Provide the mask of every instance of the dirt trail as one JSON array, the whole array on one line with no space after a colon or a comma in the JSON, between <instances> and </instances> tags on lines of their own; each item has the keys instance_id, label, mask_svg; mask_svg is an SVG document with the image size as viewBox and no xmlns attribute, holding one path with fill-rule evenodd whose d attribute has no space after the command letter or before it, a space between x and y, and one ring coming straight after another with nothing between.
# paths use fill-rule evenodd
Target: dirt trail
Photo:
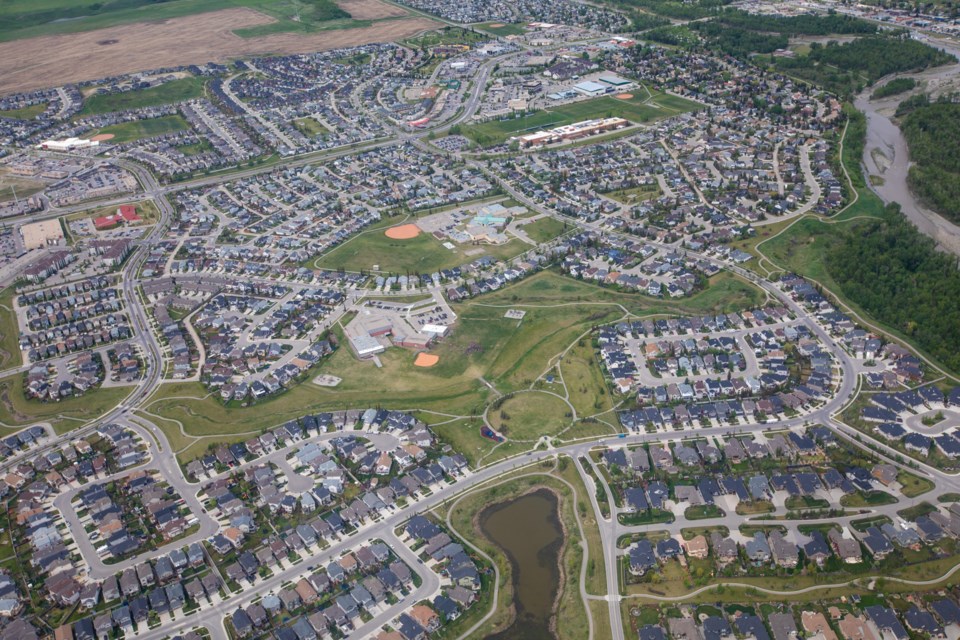
<instances>
[{"instance_id":1,"label":"dirt trail","mask_svg":"<svg viewBox=\"0 0 960 640\"><path fill-rule=\"evenodd\" d=\"M130 24L87 32L40 37L0 43L0 94L24 91L162 67L228 61L237 57L261 54L307 53L376 42L388 42L402 39L438 24L422 17L390 20L367 27L327 31L310 34L279 33L255 38L240 38L233 30L271 23L273 18L250 9L237 8L154 22ZM345 5L356 5L360 14L374 12L371 0L348 0Z\"/></svg>"}]
</instances>

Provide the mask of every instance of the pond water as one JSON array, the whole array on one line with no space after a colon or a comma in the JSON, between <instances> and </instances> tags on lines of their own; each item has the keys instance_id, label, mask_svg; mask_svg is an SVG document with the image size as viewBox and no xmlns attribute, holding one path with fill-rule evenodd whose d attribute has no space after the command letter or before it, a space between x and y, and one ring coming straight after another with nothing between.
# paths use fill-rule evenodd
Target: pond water
<instances>
[{"instance_id":1,"label":"pond water","mask_svg":"<svg viewBox=\"0 0 960 640\"><path fill-rule=\"evenodd\" d=\"M487 636L486 640L553 640L555 637L550 628L554 602L558 593L560 576L558 562L563 540L563 533L558 514L559 505L556 496L545 488L510 501L490 506L480 515L480 527L485 536L501 548L511 562L515 597L516 617L510 627L498 633Z\"/></svg>"}]
</instances>

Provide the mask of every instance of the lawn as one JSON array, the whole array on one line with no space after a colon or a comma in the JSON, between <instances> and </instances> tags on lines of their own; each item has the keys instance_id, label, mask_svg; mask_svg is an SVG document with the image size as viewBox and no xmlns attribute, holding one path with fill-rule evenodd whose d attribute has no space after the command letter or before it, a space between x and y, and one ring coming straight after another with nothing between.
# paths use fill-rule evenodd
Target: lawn
<instances>
[{"instance_id":1,"label":"lawn","mask_svg":"<svg viewBox=\"0 0 960 640\"><path fill-rule=\"evenodd\" d=\"M909 498L913 498L934 489L934 482L905 471L901 471L897 476L897 480L902 486L901 490L904 495Z\"/></svg>"},{"instance_id":2,"label":"lawn","mask_svg":"<svg viewBox=\"0 0 960 640\"><path fill-rule=\"evenodd\" d=\"M329 129L313 117L304 117L293 120L292 124L304 135L311 138L319 136L324 136L329 133Z\"/></svg>"},{"instance_id":3,"label":"lawn","mask_svg":"<svg viewBox=\"0 0 960 640\"><path fill-rule=\"evenodd\" d=\"M186 77L146 89L129 91L121 93L95 94L84 100L83 109L79 112L78 117L121 111L159 105L172 104L203 96L205 79L198 77Z\"/></svg>"},{"instance_id":4,"label":"lawn","mask_svg":"<svg viewBox=\"0 0 960 640\"><path fill-rule=\"evenodd\" d=\"M177 114L152 119L131 121L105 127L88 133L87 137L99 134L113 134L114 138L109 142L122 143L189 129L189 123L181 116Z\"/></svg>"},{"instance_id":5,"label":"lawn","mask_svg":"<svg viewBox=\"0 0 960 640\"><path fill-rule=\"evenodd\" d=\"M896 498L884 491L867 491L869 492L858 491L854 493L843 496L840 501L841 506L848 507L859 507L876 506L890 504L897 502Z\"/></svg>"},{"instance_id":6,"label":"lawn","mask_svg":"<svg viewBox=\"0 0 960 640\"><path fill-rule=\"evenodd\" d=\"M724 511L715 505L704 504L702 505L691 506L686 509L684 514L687 519L692 520L698 520L724 517Z\"/></svg>"},{"instance_id":7,"label":"lawn","mask_svg":"<svg viewBox=\"0 0 960 640\"><path fill-rule=\"evenodd\" d=\"M378 226L357 235L315 260L316 268L335 270L343 269L349 271L369 271L377 267L380 272L398 274L430 273L466 264L484 255L503 260L514 257L532 247L516 239L502 245L460 245L450 251L430 234L422 233L414 238L403 240L390 239L385 235L383 226Z\"/></svg>"},{"instance_id":8,"label":"lawn","mask_svg":"<svg viewBox=\"0 0 960 640\"><path fill-rule=\"evenodd\" d=\"M178 146L177 149L186 156L194 156L205 152L212 151L213 147L211 143L205 139L200 139L200 142Z\"/></svg>"},{"instance_id":9,"label":"lawn","mask_svg":"<svg viewBox=\"0 0 960 640\"><path fill-rule=\"evenodd\" d=\"M45 112L48 105L47 103L41 103L17 109L6 110L0 111L0 117L13 118L23 120L29 120Z\"/></svg>"},{"instance_id":10,"label":"lawn","mask_svg":"<svg viewBox=\"0 0 960 640\"><path fill-rule=\"evenodd\" d=\"M561 126L590 119L606 117L621 117L636 123L644 123L703 108L696 102L654 91L648 97L646 88L634 91L634 98L626 100L605 96L558 106L505 120L495 120L461 127L463 135L484 147L495 146L518 134Z\"/></svg>"},{"instance_id":11,"label":"lawn","mask_svg":"<svg viewBox=\"0 0 960 640\"><path fill-rule=\"evenodd\" d=\"M349 14L340 9L333 0L305 0L295 4L270 0L166 0L162 2L155 0L104 0L94 3L81 3L74 0L5 0L0 6L0 42L36 36L81 32L137 22L165 20L225 9L248 7L274 17L276 22L264 26L272 28L272 33L293 31L306 32L334 28L345 24L349 26L369 24L367 22L350 20Z\"/></svg>"},{"instance_id":12,"label":"lawn","mask_svg":"<svg viewBox=\"0 0 960 640\"><path fill-rule=\"evenodd\" d=\"M20 365L22 361L19 343L19 329L16 316L13 310L15 293L12 287L0 292L0 369L7 368Z\"/></svg>"},{"instance_id":13,"label":"lawn","mask_svg":"<svg viewBox=\"0 0 960 640\"><path fill-rule=\"evenodd\" d=\"M538 243L546 242L555 238L568 230L568 224L550 216L546 216L521 226L520 229L528 235L533 240Z\"/></svg>"},{"instance_id":14,"label":"lawn","mask_svg":"<svg viewBox=\"0 0 960 640\"><path fill-rule=\"evenodd\" d=\"M408 410L436 411L465 419L480 415L494 397L486 382L503 394L531 388L534 381L552 366L554 358L573 345L571 367L560 365L564 376L570 376L571 400L580 411L592 413L594 399L605 395L596 364L585 365L592 348L588 338L581 347L574 342L594 326L623 318L623 308L642 315L683 309L686 303L701 312L711 307L696 296L685 303L667 302L632 294L621 294L546 271L490 294L451 306L459 318L451 334L430 351L441 359L433 368L413 367L414 352L394 347L379 355L382 367L359 361L345 345L318 367L318 372L339 376L343 380L337 388L323 388L306 381L283 393L249 407L225 406L199 383L166 383L151 398L146 410L183 423L185 431L193 437L256 432L308 413L325 410L378 406ZM466 420L442 427L450 441L462 440L478 458L492 447L479 438L479 432ZM543 393L523 395L541 398L557 418L569 410L564 403ZM512 453L520 453L524 447L509 442L484 462ZM514 307L528 311L521 322L503 318L506 309ZM565 435L570 438L592 434L591 425L578 424ZM511 428L530 432L536 428L513 424ZM613 398L602 399L600 409L605 409ZM166 422L159 425L166 430L177 428Z\"/></svg>"},{"instance_id":15,"label":"lawn","mask_svg":"<svg viewBox=\"0 0 960 640\"><path fill-rule=\"evenodd\" d=\"M913 521L922 516L927 515L938 510L928 502L924 501L910 507L898 511L897 514L906 520Z\"/></svg>"},{"instance_id":16,"label":"lawn","mask_svg":"<svg viewBox=\"0 0 960 640\"><path fill-rule=\"evenodd\" d=\"M494 403L487 416L493 427L510 439L525 441L534 441L544 435L556 435L571 425L572 419L568 405L561 399L551 394L540 391L530 391L507 398L502 404Z\"/></svg>"},{"instance_id":17,"label":"lawn","mask_svg":"<svg viewBox=\"0 0 960 640\"><path fill-rule=\"evenodd\" d=\"M607 197L626 205L631 205L658 197L662 194L659 185L655 183L650 185L642 185L627 189L621 189L603 194Z\"/></svg>"},{"instance_id":18,"label":"lawn","mask_svg":"<svg viewBox=\"0 0 960 640\"><path fill-rule=\"evenodd\" d=\"M0 422L12 428L19 428L40 421L47 421L52 423L57 433L64 433L102 415L120 403L131 392L132 387L97 388L79 397L68 398L57 402L46 403L26 398L24 394L23 377L20 373L0 380Z\"/></svg>"}]
</instances>

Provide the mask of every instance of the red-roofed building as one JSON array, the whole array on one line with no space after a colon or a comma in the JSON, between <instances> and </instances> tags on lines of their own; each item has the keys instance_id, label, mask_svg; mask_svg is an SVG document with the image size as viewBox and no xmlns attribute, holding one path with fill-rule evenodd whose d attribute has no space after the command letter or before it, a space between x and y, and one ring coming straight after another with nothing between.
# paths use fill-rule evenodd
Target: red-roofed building
<instances>
[{"instance_id":1,"label":"red-roofed building","mask_svg":"<svg viewBox=\"0 0 960 640\"><path fill-rule=\"evenodd\" d=\"M122 205L114 215L99 217L94 220L94 225L97 230L107 230L115 227L122 222L130 224L142 222L142 219L136 214L136 209L134 205Z\"/></svg>"}]
</instances>

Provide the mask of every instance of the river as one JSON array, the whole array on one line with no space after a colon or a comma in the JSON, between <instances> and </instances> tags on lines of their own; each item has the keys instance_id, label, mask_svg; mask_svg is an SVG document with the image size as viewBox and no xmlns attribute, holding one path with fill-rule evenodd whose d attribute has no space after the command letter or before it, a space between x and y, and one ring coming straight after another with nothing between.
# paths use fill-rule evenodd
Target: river
<instances>
[{"instance_id":1,"label":"river","mask_svg":"<svg viewBox=\"0 0 960 640\"><path fill-rule=\"evenodd\" d=\"M934 239L940 248L960 256L960 227L924 206L908 187L907 176L910 165L908 148L904 135L890 117L897 104L907 96L900 95L878 100L871 100L870 96L877 86L896 76L891 76L880 83L863 91L855 100L855 106L865 114L867 119L867 130L863 161L869 175L881 176L884 184L871 187L885 203L896 202L900 204L905 215L920 231ZM960 74L960 63L917 73L899 75L913 77L932 86L955 82ZM923 41L960 57L960 49L954 44L938 39L927 38Z\"/></svg>"},{"instance_id":2,"label":"river","mask_svg":"<svg viewBox=\"0 0 960 640\"><path fill-rule=\"evenodd\" d=\"M508 628L498 633L487 636L485 640L555 640L551 625L560 581L559 556L564 536L558 513L559 505L557 497L550 490L540 489L510 501L490 506L481 513L479 520L481 530L486 537L502 549L511 563L515 600L516 618Z\"/></svg>"}]
</instances>

